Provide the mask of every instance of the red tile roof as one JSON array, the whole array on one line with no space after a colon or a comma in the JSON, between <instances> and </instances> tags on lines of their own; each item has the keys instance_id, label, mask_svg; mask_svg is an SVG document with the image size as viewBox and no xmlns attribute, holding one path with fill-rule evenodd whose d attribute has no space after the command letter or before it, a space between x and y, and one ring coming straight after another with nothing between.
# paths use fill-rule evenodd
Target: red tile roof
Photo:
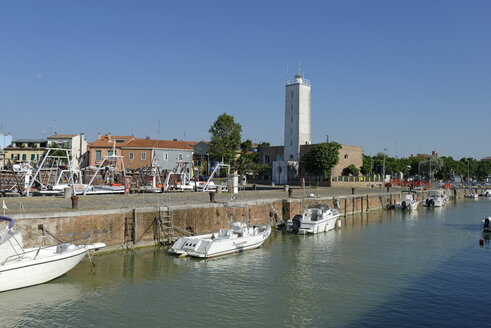
<instances>
[{"instance_id":1,"label":"red tile roof","mask_svg":"<svg viewBox=\"0 0 491 328\"><path fill-rule=\"evenodd\" d=\"M137 138L122 146L122 148L146 148L150 149L154 148L163 149L179 149L192 150L194 146L197 142L189 141L184 141L162 140L156 140L141 138Z\"/></svg>"},{"instance_id":2,"label":"red tile roof","mask_svg":"<svg viewBox=\"0 0 491 328\"><path fill-rule=\"evenodd\" d=\"M71 138L78 135L74 134L61 135L56 134L48 137L46 138L48 139L56 139L61 138L59 139L64 138Z\"/></svg>"},{"instance_id":3,"label":"red tile roof","mask_svg":"<svg viewBox=\"0 0 491 328\"><path fill-rule=\"evenodd\" d=\"M89 143L89 147L96 148L112 148L114 145L114 141L117 140L125 140L122 142L116 142L116 147L118 148L123 146L134 140L134 136L111 136L111 138L110 139L105 136L102 137L102 138L95 141L91 143Z\"/></svg>"}]
</instances>

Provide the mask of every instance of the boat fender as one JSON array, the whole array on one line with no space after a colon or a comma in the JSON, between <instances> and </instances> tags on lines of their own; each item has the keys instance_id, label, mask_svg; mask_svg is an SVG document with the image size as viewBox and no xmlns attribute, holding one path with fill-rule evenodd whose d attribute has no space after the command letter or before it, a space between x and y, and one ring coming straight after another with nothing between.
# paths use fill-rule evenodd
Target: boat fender
<instances>
[{"instance_id":1,"label":"boat fender","mask_svg":"<svg viewBox=\"0 0 491 328\"><path fill-rule=\"evenodd\" d=\"M482 246L484 245L484 240L481 238L479 241L479 245Z\"/></svg>"}]
</instances>

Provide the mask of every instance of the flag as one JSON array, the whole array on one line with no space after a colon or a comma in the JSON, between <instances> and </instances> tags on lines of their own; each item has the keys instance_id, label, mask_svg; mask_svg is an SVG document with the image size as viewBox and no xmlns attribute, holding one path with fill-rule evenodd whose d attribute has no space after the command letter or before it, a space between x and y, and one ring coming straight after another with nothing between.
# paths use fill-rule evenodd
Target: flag
<instances>
[{"instance_id":1,"label":"flag","mask_svg":"<svg viewBox=\"0 0 491 328\"><path fill-rule=\"evenodd\" d=\"M7 210L8 210L8 209L3 199L2 202L2 209Z\"/></svg>"}]
</instances>

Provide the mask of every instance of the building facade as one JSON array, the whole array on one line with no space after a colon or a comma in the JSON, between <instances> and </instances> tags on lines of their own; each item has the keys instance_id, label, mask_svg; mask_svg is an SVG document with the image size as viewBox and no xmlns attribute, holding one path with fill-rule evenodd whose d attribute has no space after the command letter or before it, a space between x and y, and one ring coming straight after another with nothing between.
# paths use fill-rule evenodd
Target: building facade
<instances>
[{"instance_id":1,"label":"building facade","mask_svg":"<svg viewBox=\"0 0 491 328\"><path fill-rule=\"evenodd\" d=\"M4 155L6 164L27 163L32 165L41 161L46 150L47 144L47 140L41 139L17 139L12 142L10 146L4 148Z\"/></svg>"},{"instance_id":2,"label":"building facade","mask_svg":"<svg viewBox=\"0 0 491 328\"><path fill-rule=\"evenodd\" d=\"M47 138L48 143L48 147L53 147L54 144L59 148L71 149L72 159L74 166L82 168L88 166L88 160L89 156L88 151L88 143L83 132L79 135L73 134L65 135L61 135L55 134Z\"/></svg>"},{"instance_id":3,"label":"building facade","mask_svg":"<svg viewBox=\"0 0 491 328\"><path fill-rule=\"evenodd\" d=\"M113 136L109 133L103 136L99 132L97 140L93 142L88 144L89 162L89 167L98 167L104 159L106 155L107 156L111 155L122 156L122 148L130 142L135 139L133 136ZM116 170L120 171L122 167L127 165L120 159L118 159L115 164Z\"/></svg>"},{"instance_id":4,"label":"building facade","mask_svg":"<svg viewBox=\"0 0 491 328\"><path fill-rule=\"evenodd\" d=\"M136 169L144 167L155 167L162 171L172 171L181 162L192 163L193 155L193 147L195 142L180 141L174 140L153 140L149 138L136 138L125 145L122 149L122 154L124 158L126 168L135 170Z\"/></svg>"}]
</instances>

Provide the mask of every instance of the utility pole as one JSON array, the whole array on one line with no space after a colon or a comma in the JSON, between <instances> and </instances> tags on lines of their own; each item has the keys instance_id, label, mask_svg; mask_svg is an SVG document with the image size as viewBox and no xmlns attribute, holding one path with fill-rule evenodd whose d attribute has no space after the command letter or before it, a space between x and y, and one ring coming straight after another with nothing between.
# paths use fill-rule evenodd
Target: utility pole
<instances>
[{"instance_id":1,"label":"utility pole","mask_svg":"<svg viewBox=\"0 0 491 328\"><path fill-rule=\"evenodd\" d=\"M382 178L383 184L385 187L385 159L387 150L385 147L384 152L383 167L383 176Z\"/></svg>"}]
</instances>

